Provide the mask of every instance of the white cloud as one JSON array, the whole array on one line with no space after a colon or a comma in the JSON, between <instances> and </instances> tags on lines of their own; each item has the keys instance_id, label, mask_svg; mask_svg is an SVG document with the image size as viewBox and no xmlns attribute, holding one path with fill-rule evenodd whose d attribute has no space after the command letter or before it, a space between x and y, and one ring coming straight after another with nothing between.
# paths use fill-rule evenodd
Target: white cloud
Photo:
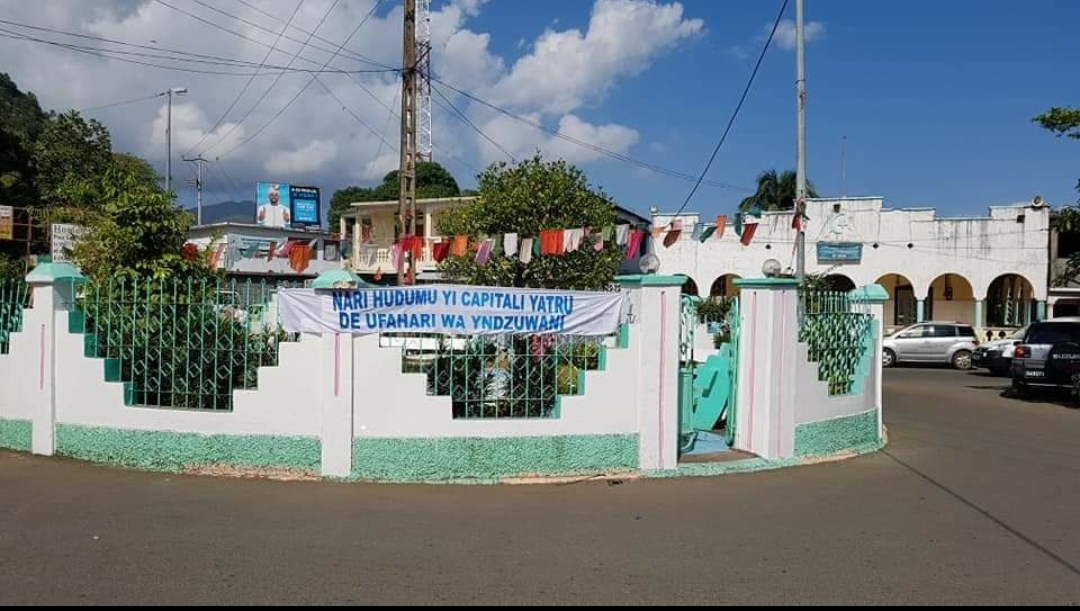
<instances>
[{"instance_id":1,"label":"white cloud","mask_svg":"<svg viewBox=\"0 0 1080 611\"><path fill-rule=\"evenodd\" d=\"M248 80L247 75L206 74L138 65L38 43L0 38L4 67L22 89L35 92L46 109L88 108L146 96L177 86L188 87L189 94L172 102L174 178L183 153L204 153L211 161L219 155L232 181L213 182L224 174L211 170L207 188L231 197L247 196L255 180L302 181L332 189L354 181L374 182L398 165L398 124L386 107L398 110L400 82L395 74L324 74L318 78L334 95L313 81L294 102L290 100L312 79L308 73L289 73L279 79L265 72L255 78L231 111L222 118ZM432 13L433 66L439 79L583 141L627 154L641 139L633 126L587 122L580 117L583 106L600 103L621 80L643 72L661 55L672 51L704 32L703 20L686 17L681 3L658 0L595 0L584 29L557 29L558 19L544 31L501 34L518 41L518 57L501 57L491 51L491 34L469 28L488 0L449 0ZM99 0L95 2L0 0L0 12L11 21L145 45L143 49L31 30L18 30L27 35L94 48L167 55L169 49L261 64L297 0L261 0L255 4L278 20L238 3L211 4L271 31L239 22L191 2L169 2L222 27L216 28L150 0ZM163 170L166 111L163 97L88 113L108 124L116 149L137 153ZM585 165L603 155L553 137L453 94L453 103L504 147L520 157L539 150ZM356 53L390 66L400 65L401 5L371 17L330 67L368 71L376 66L357 60ZM457 158L474 167L507 156L437 105L434 109L436 158L465 180L472 174ZM318 69L374 5L374 0L339 2L317 33L292 66ZM287 65L334 0L305 0L284 37L267 59L270 65ZM192 70L250 73L250 67L204 63L190 54L181 62L168 62L159 57L129 55L120 57Z\"/></svg>"},{"instance_id":2,"label":"white cloud","mask_svg":"<svg viewBox=\"0 0 1080 611\"><path fill-rule=\"evenodd\" d=\"M294 175L313 172L319 168L334 161L338 152L337 146L333 141L317 140L310 143L299 150L276 152L264 165L265 169L272 175Z\"/></svg>"},{"instance_id":3,"label":"white cloud","mask_svg":"<svg viewBox=\"0 0 1080 611\"><path fill-rule=\"evenodd\" d=\"M504 115L499 115L480 126L483 132L506 151L501 150L482 136L476 135L482 161L486 164L496 160L507 160L507 152L519 159L540 151L545 157L566 159L569 163L584 164L602 159L604 154L579 145L557 136L546 135L529 126ZM625 154L639 141L640 136L636 130L616 124L592 125L574 115L570 114L561 117L555 129L563 135L616 153ZM539 112L522 117L533 122L540 122Z\"/></svg>"},{"instance_id":4,"label":"white cloud","mask_svg":"<svg viewBox=\"0 0 1080 611\"><path fill-rule=\"evenodd\" d=\"M796 30L794 20L788 19L784 19L778 25L774 38L774 42L781 48L787 50L793 50L796 46ZM806 43L810 43L820 38L825 32L825 27L823 23L815 21L811 21L804 24L804 39ZM768 24L763 35L760 39L765 40L772 29L772 24Z\"/></svg>"},{"instance_id":5,"label":"white cloud","mask_svg":"<svg viewBox=\"0 0 1080 611\"><path fill-rule=\"evenodd\" d=\"M492 101L520 108L538 108L544 112L554 114L569 112L606 93L618 78L636 74L644 70L657 55L702 32L705 23L700 19L684 19L682 5L678 3L660 4L645 0L596 0L586 33L576 29L560 31L547 30L534 43L532 52L518 59L509 73L491 88Z\"/></svg>"}]
</instances>

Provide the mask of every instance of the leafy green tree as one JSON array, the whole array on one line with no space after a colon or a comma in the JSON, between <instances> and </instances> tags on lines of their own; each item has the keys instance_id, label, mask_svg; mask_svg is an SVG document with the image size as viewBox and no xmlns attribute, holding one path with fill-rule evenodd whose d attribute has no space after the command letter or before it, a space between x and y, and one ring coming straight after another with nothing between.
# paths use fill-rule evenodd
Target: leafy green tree
<instances>
[{"instance_id":1,"label":"leafy green tree","mask_svg":"<svg viewBox=\"0 0 1080 611\"><path fill-rule=\"evenodd\" d=\"M380 184L372 188L354 186L346 187L335 192L331 200L329 215L330 228L336 227L341 214L348 211L350 204L356 202L385 201L398 200L400 196L399 170L388 172ZM416 166L416 195L418 199L454 197L462 195L456 180L448 171L436 162L419 162Z\"/></svg>"},{"instance_id":2,"label":"leafy green tree","mask_svg":"<svg viewBox=\"0 0 1080 611\"><path fill-rule=\"evenodd\" d=\"M73 256L83 273L94 281L105 280L123 275L160 278L209 273L203 253L186 251L184 247L193 219L190 214L180 208L154 183L147 183L143 174L137 167L112 167L99 177L89 180L76 190L95 193L101 208L95 212L85 212L80 220L89 230L74 246Z\"/></svg>"},{"instance_id":3,"label":"leafy green tree","mask_svg":"<svg viewBox=\"0 0 1080 611\"><path fill-rule=\"evenodd\" d=\"M538 236L541 230L585 227L599 229L615 223L615 204L602 190L591 188L583 172L563 161L545 162L539 154L514 165L494 164L479 176L479 194L477 200L466 206L453 208L441 219L439 228L441 235L468 235L472 241L484 236L500 236L506 233L518 233L522 238ZM486 265L476 264L473 255L446 258L439 267L449 281L466 284L517 287L601 290L612 286L622 258L621 250L608 244L600 252L586 244L577 250L563 255L534 257L530 264L523 264L518 257L493 256Z\"/></svg>"},{"instance_id":4,"label":"leafy green tree","mask_svg":"<svg viewBox=\"0 0 1080 611\"><path fill-rule=\"evenodd\" d=\"M66 192L74 187L104 173L112 163L111 139L107 130L101 123L93 119L86 121L76 110L63 114L54 114L49 116L34 147L32 159L37 192L45 205L64 203Z\"/></svg>"},{"instance_id":5,"label":"leafy green tree","mask_svg":"<svg viewBox=\"0 0 1080 611\"><path fill-rule=\"evenodd\" d=\"M740 212L747 212L756 206L765 211L788 210L793 209L796 194L797 176L794 171L786 171L780 174L773 170L769 170L757 175L757 185L754 195L744 198L739 205ZM810 181L806 181L806 198L817 198L818 194Z\"/></svg>"},{"instance_id":6,"label":"leafy green tree","mask_svg":"<svg viewBox=\"0 0 1080 611\"><path fill-rule=\"evenodd\" d=\"M1080 140L1080 108L1062 107L1053 107L1047 111L1033 118L1034 122L1057 136ZM1053 229L1061 233L1080 231L1080 209L1076 206L1067 206L1054 212L1051 222ZM1080 254L1071 256L1063 273L1052 281L1057 286L1066 286L1075 283L1080 277ZM1080 192L1080 179L1075 187Z\"/></svg>"}]
</instances>

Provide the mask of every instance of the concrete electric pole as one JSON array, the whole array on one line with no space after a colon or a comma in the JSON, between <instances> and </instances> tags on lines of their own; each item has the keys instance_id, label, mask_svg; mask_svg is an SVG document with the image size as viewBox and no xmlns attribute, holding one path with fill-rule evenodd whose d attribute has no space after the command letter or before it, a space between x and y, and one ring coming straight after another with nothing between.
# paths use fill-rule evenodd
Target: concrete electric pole
<instances>
[{"instance_id":1,"label":"concrete electric pole","mask_svg":"<svg viewBox=\"0 0 1080 611\"><path fill-rule=\"evenodd\" d=\"M401 108L401 127L399 177L400 182L399 201L399 239L409 236L415 236L416 227L415 216L416 116L417 57L416 52L416 0L404 0L403 57ZM411 273L411 279L415 282L415 261L412 255L412 249L403 249L402 254ZM405 285L407 276L404 265L400 265L397 272L397 285Z\"/></svg>"},{"instance_id":2,"label":"concrete electric pole","mask_svg":"<svg viewBox=\"0 0 1080 611\"><path fill-rule=\"evenodd\" d=\"M196 226L202 226L203 192L203 182L202 178L203 170L203 164L208 162L202 155L192 158L181 157L185 161L196 163L197 167L196 189L197 193L197 203Z\"/></svg>"},{"instance_id":3,"label":"concrete electric pole","mask_svg":"<svg viewBox=\"0 0 1080 611\"><path fill-rule=\"evenodd\" d=\"M806 96L805 53L803 0L796 0L796 16L795 21L797 54L796 52L797 70L796 88L797 92L797 124L796 199L794 207L795 214L802 214L805 208L806 184L806 133L805 118ZM801 218L798 226L797 243L796 276L800 283L805 279L806 248L805 239L805 231Z\"/></svg>"}]
</instances>

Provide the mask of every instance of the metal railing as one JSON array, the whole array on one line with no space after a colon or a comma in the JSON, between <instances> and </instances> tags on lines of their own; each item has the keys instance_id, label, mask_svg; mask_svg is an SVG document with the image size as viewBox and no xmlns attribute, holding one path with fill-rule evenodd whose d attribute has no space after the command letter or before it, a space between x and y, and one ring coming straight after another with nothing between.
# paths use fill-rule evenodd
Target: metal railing
<instances>
[{"instance_id":1,"label":"metal railing","mask_svg":"<svg viewBox=\"0 0 1080 611\"><path fill-rule=\"evenodd\" d=\"M10 349L10 339L11 333L21 331L24 314L24 310L30 306L31 293L27 284L21 279L0 279L0 354L8 354Z\"/></svg>"},{"instance_id":2,"label":"metal railing","mask_svg":"<svg viewBox=\"0 0 1080 611\"><path fill-rule=\"evenodd\" d=\"M799 294L799 341L808 344L809 361L818 364L818 380L827 383L829 395L845 395L855 392L859 370L873 344L871 336L873 317L868 303L853 298L846 292L811 290L803 290Z\"/></svg>"},{"instance_id":3,"label":"metal railing","mask_svg":"<svg viewBox=\"0 0 1080 611\"><path fill-rule=\"evenodd\" d=\"M233 390L256 388L258 367L277 365L279 343L297 339L281 331L272 297L278 286L264 283L225 281L161 281L118 278L102 285L80 285L71 321L72 331L84 331L86 355L106 359L105 380L125 383L125 403L132 405L219 411L232 410Z\"/></svg>"},{"instance_id":4,"label":"metal railing","mask_svg":"<svg viewBox=\"0 0 1080 611\"><path fill-rule=\"evenodd\" d=\"M592 338L557 335L485 335L383 334L379 343L384 347L399 348L402 352L402 372L426 374L428 396L451 396L453 419L522 419L555 418L559 417L559 397L578 395L584 393L584 371L604 369L606 362L606 350L617 345L616 337Z\"/></svg>"}]
</instances>

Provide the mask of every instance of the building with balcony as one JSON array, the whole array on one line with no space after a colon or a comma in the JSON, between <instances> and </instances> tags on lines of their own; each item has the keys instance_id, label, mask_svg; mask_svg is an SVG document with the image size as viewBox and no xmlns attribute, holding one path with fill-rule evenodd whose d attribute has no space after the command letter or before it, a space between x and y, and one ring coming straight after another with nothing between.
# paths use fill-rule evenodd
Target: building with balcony
<instances>
[{"instance_id":1,"label":"building with balcony","mask_svg":"<svg viewBox=\"0 0 1080 611\"><path fill-rule=\"evenodd\" d=\"M955 320L985 330L1009 329L1046 317L1049 292L1050 208L1035 203L990 207L988 216L942 218L931 208L887 209L880 197L810 199L807 204L806 247L806 273L825 275L837 290L874 283L882 285L891 295L885 310L886 330L928 320ZM730 214L723 235L702 241L693 238L695 225L701 223L700 214L681 214L682 235L656 247L661 273L686 275L689 279L684 290L704 297L735 294L734 278L761 277L764 262L772 258L791 271L795 266L795 232L790 211L763 213L752 239L745 246L733 230ZM656 213L653 219L655 227L668 227L674 216ZM1080 285L1060 297L1080 304Z\"/></svg>"},{"instance_id":2,"label":"building with balcony","mask_svg":"<svg viewBox=\"0 0 1080 611\"><path fill-rule=\"evenodd\" d=\"M368 281L379 283L393 283L396 279L396 269L393 263L393 246L398 236L396 232L399 204L397 200L352 203L350 212L342 214L339 224L339 235L344 237L347 267ZM417 282L435 282L440 279L433 253L435 244L449 238L438 235L440 217L452 208L469 204L475 200L475 196L422 199L416 200L416 235L423 238L422 255L416 262ZM652 225L649 219L622 207L616 207L616 223L633 225L645 231ZM624 273L640 273L637 259L624 262ZM648 253L651 246L647 235L640 250L641 254Z\"/></svg>"}]
</instances>

